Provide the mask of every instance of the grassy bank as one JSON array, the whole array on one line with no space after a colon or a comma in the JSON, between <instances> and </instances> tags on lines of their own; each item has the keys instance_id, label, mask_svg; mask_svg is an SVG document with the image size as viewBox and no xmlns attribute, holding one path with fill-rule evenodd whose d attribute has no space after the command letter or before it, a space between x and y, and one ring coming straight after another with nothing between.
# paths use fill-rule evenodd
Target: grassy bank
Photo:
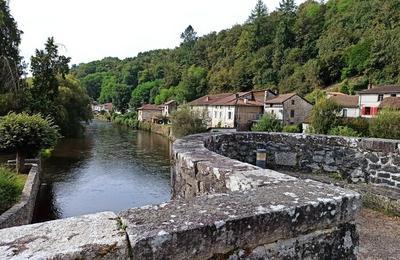
<instances>
[{"instance_id":1,"label":"grassy bank","mask_svg":"<svg viewBox=\"0 0 400 260\"><path fill-rule=\"evenodd\" d=\"M8 168L4 167L5 166L0 166L0 214L6 211L19 201L21 194L27 178L27 175L21 174L17 174Z\"/></svg>"}]
</instances>

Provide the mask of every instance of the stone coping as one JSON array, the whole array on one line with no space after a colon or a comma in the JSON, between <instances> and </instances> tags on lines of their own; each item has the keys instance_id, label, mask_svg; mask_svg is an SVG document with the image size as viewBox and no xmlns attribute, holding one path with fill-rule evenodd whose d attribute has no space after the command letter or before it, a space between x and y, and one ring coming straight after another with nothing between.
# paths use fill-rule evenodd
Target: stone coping
<instances>
[{"instance_id":1,"label":"stone coping","mask_svg":"<svg viewBox=\"0 0 400 260\"><path fill-rule=\"evenodd\" d=\"M39 166L36 161L33 160L29 163L24 164L31 167L24 186L19 202L12 207L1 215L0 216L0 229L5 228L29 224L31 222L35 205L36 197L39 189L40 181L40 175Z\"/></svg>"}]
</instances>

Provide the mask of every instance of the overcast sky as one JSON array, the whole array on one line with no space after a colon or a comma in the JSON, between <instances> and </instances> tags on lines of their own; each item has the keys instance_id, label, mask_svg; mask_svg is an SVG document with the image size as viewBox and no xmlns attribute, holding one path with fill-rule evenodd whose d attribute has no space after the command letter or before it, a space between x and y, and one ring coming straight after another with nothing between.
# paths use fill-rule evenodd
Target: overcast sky
<instances>
[{"instance_id":1,"label":"overcast sky","mask_svg":"<svg viewBox=\"0 0 400 260\"><path fill-rule=\"evenodd\" d=\"M241 24L247 19L257 0L104 0L10 0L11 11L18 24L20 30L24 31L22 38L21 51L23 56L29 60L36 48L42 48L46 39L50 36L54 36L57 43L64 45L64 54L72 57L72 63L87 62L109 56L122 58L135 56L137 53L149 50L163 48L172 48L180 44L180 34L190 23L200 35L232 27L236 24ZM264 0L271 12L277 7L280 0ZM304 1L298 0L298 4Z\"/></svg>"}]
</instances>

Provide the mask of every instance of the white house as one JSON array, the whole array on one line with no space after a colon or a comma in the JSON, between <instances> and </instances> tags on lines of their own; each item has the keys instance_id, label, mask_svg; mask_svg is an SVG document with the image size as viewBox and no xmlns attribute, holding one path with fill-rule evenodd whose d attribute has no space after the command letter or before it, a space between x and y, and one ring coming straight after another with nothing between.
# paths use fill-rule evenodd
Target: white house
<instances>
[{"instance_id":1,"label":"white house","mask_svg":"<svg viewBox=\"0 0 400 260\"><path fill-rule=\"evenodd\" d=\"M375 117L378 113L378 111L382 101L386 98L393 97L400 97L400 86L396 85L387 85L385 86L378 86L374 87L370 85L368 89L358 92L359 97L359 106L361 110L361 117L370 118Z\"/></svg>"},{"instance_id":2,"label":"white house","mask_svg":"<svg viewBox=\"0 0 400 260\"><path fill-rule=\"evenodd\" d=\"M263 90L261 91L254 91L235 93L226 93L204 96L189 103L189 106L194 110L207 115L208 127L229 128L247 128L255 120L259 119L263 113L263 111L265 96L274 95L272 92Z\"/></svg>"},{"instance_id":3,"label":"white house","mask_svg":"<svg viewBox=\"0 0 400 260\"><path fill-rule=\"evenodd\" d=\"M343 108L341 112L341 115L346 118L356 118L360 117L359 96L349 95L347 95L342 93L338 93L334 92L336 93L328 93L327 97L331 100L338 104Z\"/></svg>"}]
</instances>

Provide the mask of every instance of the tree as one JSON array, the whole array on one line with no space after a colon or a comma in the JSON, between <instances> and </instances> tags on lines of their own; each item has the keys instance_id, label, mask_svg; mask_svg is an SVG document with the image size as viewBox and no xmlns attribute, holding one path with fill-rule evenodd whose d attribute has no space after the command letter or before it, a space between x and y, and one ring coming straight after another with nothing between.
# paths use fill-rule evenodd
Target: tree
<instances>
[{"instance_id":1,"label":"tree","mask_svg":"<svg viewBox=\"0 0 400 260\"><path fill-rule=\"evenodd\" d=\"M254 22L258 19L262 17L264 17L268 15L268 9L267 7L262 0L258 0L255 7L254 8L251 12L251 13L248 19L249 22Z\"/></svg>"},{"instance_id":2,"label":"tree","mask_svg":"<svg viewBox=\"0 0 400 260\"><path fill-rule=\"evenodd\" d=\"M115 88L115 94L112 99L113 106L117 109L116 110L122 113L125 113L129 107L129 103L131 96L131 88L125 84L117 84Z\"/></svg>"},{"instance_id":3,"label":"tree","mask_svg":"<svg viewBox=\"0 0 400 260\"><path fill-rule=\"evenodd\" d=\"M189 106L183 104L180 109L172 114L172 122L171 129L174 136L178 138L189 135L199 133L205 132L207 129L207 124L205 115L201 113L191 110Z\"/></svg>"},{"instance_id":4,"label":"tree","mask_svg":"<svg viewBox=\"0 0 400 260\"><path fill-rule=\"evenodd\" d=\"M282 131L283 125L282 127L282 123L279 119L278 120L274 114L267 113L263 115L264 116L260 119L259 123L258 121L255 125L254 124L251 130L255 132L278 132Z\"/></svg>"},{"instance_id":5,"label":"tree","mask_svg":"<svg viewBox=\"0 0 400 260\"><path fill-rule=\"evenodd\" d=\"M23 168L25 158L28 156L36 156L39 152L42 149L51 147L55 145L60 136L59 134L58 127L54 125L52 119L48 118L44 118L37 114L31 116L26 113L17 114L15 113L11 113L0 119L0 149L8 149L17 153L17 172L21 172Z\"/></svg>"},{"instance_id":6,"label":"tree","mask_svg":"<svg viewBox=\"0 0 400 260\"><path fill-rule=\"evenodd\" d=\"M65 76L69 71L68 63L70 62L70 58L58 54L58 46L55 44L53 36L47 40L44 50L36 50L35 55L31 57L31 68L33 79L33 85L30 90L31 97L30 106L30 110L34 113L40 113L47 116L49 115L54 116L53 113L55 106L55 101L58 96L59 85L58 76L65 78Z\"/></svg>"},{"instance_id":7,"label":"tree","mask_svg":"<svg viewBox=\"0 0 400 260\"><path fill-rule=\"evenodd\" d=\"M190 45L192 46L197 39L197 34L194 29L190 24L181 35L180 37L183 41L182 44L185 45Z\"/></svg>"},{"instance_id":8,"label":"tree","mask_svg":"<svg viewBox=\"0 0 400 260\"><path fill-rule=\"evenodd\" d=\"M157 81L152 81L143 83L137 86L132 92L130 102L130 107L135 109L146 103L154 103L154 98L157 96L151 96L150 94L153 88L154 89L160 89L164 82L161 80L155 80Z\"/></svg>"},{"instance_id":9,"label":"tree","mask_svg":"<svg viewBox=\"0 0 400 260\"><path fill-rule=\"evenodd\" d=\"M339 125L340 119L339 115L342 109L340 105L329 99L323 98L319 98L313 108L311 116L311 127L315 134L328 134L329 130Z\"/></svg>"},{"instance_id":10,"label":"tree","mask_svg":"<svg viewBox=\"0 0 400 260\"><path fill-rule=\"evenodd\" d=\"M380 111L377 117L373 119L370 123L370 135L377 138L396 139L400 139L400 111L396 110L389 109L385 109Z\"/></svg>"},{"instance_id":11,"label":"tree","mask_svg":"<svg viewBox=\"0 0 400 260\"><path fill-rule=\"evenodd\" d=\"M352 137L359 137L360 135L358 132L347 126L337 126L329 130L328 134L331 135L341 136Z\"/></svg>"}]
</instances>

